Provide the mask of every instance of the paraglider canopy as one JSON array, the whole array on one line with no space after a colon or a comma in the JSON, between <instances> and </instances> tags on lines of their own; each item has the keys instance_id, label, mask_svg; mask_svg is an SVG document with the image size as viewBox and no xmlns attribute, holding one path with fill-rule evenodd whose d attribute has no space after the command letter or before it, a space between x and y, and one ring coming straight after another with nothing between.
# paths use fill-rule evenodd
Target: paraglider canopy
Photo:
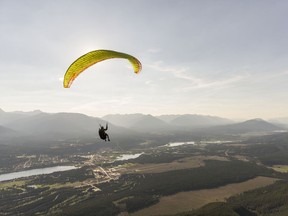
<instances>
[{"instance_id":1,"label":"paraglider canopy","mask_svg":"<svg viewBox=\"0 0 288 216\"><path fill-rule=\"evenodd\" d=\"M134 71L136 74L140 72L142 68L141 62L136 58L135 57L128 54L114 51L110 50L96 50L87 53L80 57L71 64L67 70L64 76L64 79L63 84L64 88L68 88L70 87L72 83L79 74L89 67L99 62L110 59L115 58L121 58L126 59L132 64Z\"/></svg>"}]
</instances>

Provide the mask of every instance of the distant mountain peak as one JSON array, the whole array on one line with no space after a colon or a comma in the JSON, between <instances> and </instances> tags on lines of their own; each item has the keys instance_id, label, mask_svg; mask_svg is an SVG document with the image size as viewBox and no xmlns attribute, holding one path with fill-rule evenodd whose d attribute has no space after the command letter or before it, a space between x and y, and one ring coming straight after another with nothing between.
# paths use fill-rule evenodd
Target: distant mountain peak
<instances>
[{"instance_id":1,"label":"distant mountain peak","mask_svg":"<svg viewBox=\"0 0 288 216\"><path fill-rule=\"evenodd\" d=\"M242 122L242 124L261 124L264 125L262 124L272 125L272 124L260 118L254 118L256 119L252 119Z\"/></svg>"},{"instance_id":2,"label":"distant mountain peak","mask_svg":"<svg viewBox=\"0 0 288 216\"><path fill-rule=\"evenodd\" d=\"M16 111L10 113L25 115L35 115L43 113L41 110L35 110L31 111Z\"/></svg>"},{"instance_id":3,"label":"distant mountain peak","mask_svg":"<svg viewBox=\"0 0 288 216\"><path fill-rule=\"evenodd\" d=\"M141 119L145 116L144 114L137 113L133 114L110 114L103 117L101 118L112 123L119 126L128 127L128 128L135 124L135 122L139 121Z\"/></svg>"},{"instance_id":4,"label":"distant mountain peak","mask_svg":"<svg viewBox=\"0 0 288 216\"><path fill-rule=\"evenodd\" d=\"M0 108L0 113L5 113L5 111L4 110Z\"/></svg>"},{"instance_id":5,"label":"distant mountain peak","mask_svg":"<svg viewBox=\"0 0 288 216\"><path fill-rule=\"evenodd\" d=\"M246 120L249 121L255 121L264 122L266 121L260 118L253 118L255 119Z\"/></svg>"},{"instance_id":6,"label":"distant mountain peak","mask_svg":"<svg viewBox=\"0 0 288 216\"><path fill-rule=\"evenodd\" d=\"M204 115L194 114L183 114L185 115L180 115L177 117L171 120L170 123L173 125L183 126L192 127L207 126L224 125L233 123L231 120L215 116Z\"/></svg>"},{"instance_id":7,"label":"distant mountain peak","mask_svg":"<svg viewBox=\"0 0 288 216\"><path fill-rule=\"evenodd\" d=\"M34 113L43 113L41 110L38 109L36 110L31 111Z\"/></svg>"},{"instance_id":8,"label":"distant mountain peak","mask_svg":"<svg viewBox=\"0 0 288 216\"><path fill-rule=\"evenodd\" d=\"M240 123L232 124L227 126L223 126L217 129L222 129L218 131L224 131L232 133L239 133L258 132L270 132L278 130L281 130L281 127L279 127L262 119L258 118L254 119L251 119Z\"/></svg>"}]
</instances>

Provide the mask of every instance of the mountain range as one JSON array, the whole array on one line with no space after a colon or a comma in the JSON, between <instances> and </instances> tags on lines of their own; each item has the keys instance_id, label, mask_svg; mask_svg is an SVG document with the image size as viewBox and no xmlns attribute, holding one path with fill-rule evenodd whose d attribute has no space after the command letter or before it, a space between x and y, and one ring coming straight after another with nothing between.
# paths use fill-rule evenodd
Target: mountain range
<instances>
[{"instance_id":1,"label":"mountain range","mask_svg":"<svg viewBox=\"0 0 288 216\"><path fill-rule=\"evenodd\" d=\"M256 118L257 119L253 119L238 123L231 124L219 126L211 127L206 130L211 133L226 134L236 134L261 133L285 131L282 127L275 125L262 119Z\"/></svg>"},{"instance_id":2,"label":"mountain range","mask_svg":"<svg viewBox=\"0 0 288 216\"><path fill-rule=\"evenodd\" d=\"M235 122L229 119L222 118L215 116L202 115L190 114L185 114L183 115L172 115L169 119L169 115L166 115L158 116L158 118L163 120L173 125L177 126L193 128L200 127L214 126L219 125L225 125L234 123Z\"/></svg>"},{"instance_id":3,"label":"mountain range","mask_svg":"<svg viewBox=\"0 0 288 216\"><path fill-rule=\"evenodd\" d=\"M81 137L93 137L98 136L98 129L100 125L105 126L106 122L100 118L92 117L83 114L75 113L57 113L53 114L49 113L42 113L44 112L33 115L19 115L17 119L15 116L19 114L18 113L13 116L14 117L9 119L12 121L7 121L7 117L5 122L0 130L6 134L9 132L14 131L19 136L41 137L45 139L49 138L56 139L63 139ZM109 130L115 134L127 133L127 129L113 125L114 124L109 124ZM11 113L7 113L10 115L12 116Z\"/></svg>"},{"instance_id":4,"label":"mountain range","mask_svg":"<svg viewBox=\"0 0 288 216\"><path fill-rule=\"evenodd\" d=\"M78 113L45 113L38 110L30 112L6 112L0 109L0 138L12 136L22 136L39 137L47 139L64 139L84 137L93 137L98 136L98 129L100 124L104 126L107 122L109 126L109 132L115 136L125 136L136 133L154 133L166 131L177 131L182 130L186 131L204 130L213 133L229 133L236 134L254 132L269 132L283 130L283 128L261 119L254 119L243 122L236 123L231 120L214 116L196 115L191 114L181 115L168 115L156 116L140 114L129 114L123 115L119 114L107 115L101 118L93 117Z\"/></svg>"},{"instance_id":5,"label":"mountain range","mask_svg":"<svg viewBox=\"0 0 288 216\"><path fill-rule=\"evenodd\" d=\"M190 129L202 127L209 127L219 125L226 125L234 122L231 120L222 118L214 116L198 115L193 114L177 115L164 115L156 116L140 114L128 114L124 115L116 114L112 114L102 117L102 119L106 120L116 125L123 126L130 129L143 131L156 129L159 130L165 130L169 129L173 130L177 128L178 129Z\"/></svg>"},{"instance_id":6,"label":"mountain range","mask_svg":"<svg viewBox=\"0 0 288 216\"><path fill-rule=\"evenodd\" d=\"M170 125L162 120L158 118L151 115L147 115L136 113L138 114L127 114L123 115L119 114L115 114L107 115L101 118L113 124L127 128L135 131L146 132L156 130L162 130L169 129Z\"/></svg>"}]
</instances>

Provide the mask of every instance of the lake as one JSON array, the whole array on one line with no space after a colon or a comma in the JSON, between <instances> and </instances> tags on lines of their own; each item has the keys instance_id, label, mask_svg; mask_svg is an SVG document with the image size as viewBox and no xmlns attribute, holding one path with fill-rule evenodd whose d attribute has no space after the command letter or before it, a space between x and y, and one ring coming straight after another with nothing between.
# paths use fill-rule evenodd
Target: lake
<instances>
[{"instance_id":1,"label":"lake","mask_svg":"<svg viewBox=\"0 0 288 216\"><path fill-rule=\"evenodd\" d=\"M193 141L189 141L185 142L175 142L166 144L165 146L170 147L174 147L184 145L193 145L196 143Z\"/></svg>"},{"instance_id":2,"label":"lake","mask_svg":"<svg viewBox=\"0 0 288 216\"><path fill-rule=\"evenodd\" d=\"M139 156L143 154L143 151L142 153L132 154L124 154L116 158L116 161L120 161L132 159L138 158Z\"/></svg>"},{"instance_id":3,"label":"lake","mask_svg":"<svg viewBox=\"0 0 288 216\"><path fill-rule=\"evenodd\" d=\"M70 170L78 168L74 166L56 166L54 167L50 167L37 169L25 170L27 171L14 172L0 175L0 182L19 178L33 176L35 175L48 174L61 171L65 171Z\"/></svg>"}]
</instances>

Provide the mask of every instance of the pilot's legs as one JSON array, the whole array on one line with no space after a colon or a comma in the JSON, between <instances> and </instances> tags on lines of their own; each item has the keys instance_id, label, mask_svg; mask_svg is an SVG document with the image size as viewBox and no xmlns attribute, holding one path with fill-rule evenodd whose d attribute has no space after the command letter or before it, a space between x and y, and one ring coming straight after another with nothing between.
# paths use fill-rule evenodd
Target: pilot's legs
<instances>
[{"instance_id":1,"label":"pilot's legs","mask_svg":"<svg viewBox=\"0 0 288 216\"><path fill-rule=\"evenodd\" d=\"M110 140L109 135L107 133L106 135L105 142L107 137L109 142Z\"/></svg>"}]
</instances>

